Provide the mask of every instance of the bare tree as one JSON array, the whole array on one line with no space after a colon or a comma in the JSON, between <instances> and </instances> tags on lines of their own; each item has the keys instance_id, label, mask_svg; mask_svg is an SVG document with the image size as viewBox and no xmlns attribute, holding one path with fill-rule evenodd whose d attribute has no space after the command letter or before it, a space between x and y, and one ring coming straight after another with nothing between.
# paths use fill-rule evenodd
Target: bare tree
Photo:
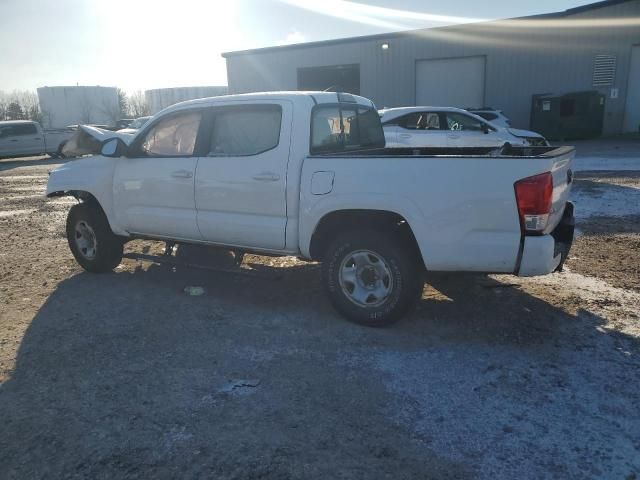
<instances>
[{"instance_id":1,"label":"bare tree","mask_svg":"<svg viewBox=\"0 0 640 480\"><path fill-rule=\"evenodd\" d=\"M93 106L90 100L84 91L79 103L81 118L81 124L88 124L92 123L93 110Z\"/></svg>"},{"instance_id":2,"label":"bare tree","mask_svg":"<svg viewBox=\"0 0 640 480\"><path fill-rule=\"evenodd\" d=\"M6 115L8 120L24 120L24 113L22 108L20 104L16 101L12 101L8 106Z\"/></svg>"},{"instance_id":3,"label":"bare tree","mask_svg":"<svg viewBox=\"0 0 640 480\"><path fill-rule=\"evenodd\" d=\"M25 91L14 91L12 95L14 101L21 105L23 112L24 118L34 121L41 122L43 118L42 111L41 113L38 96L34 91L23 90Z\"/></svg>"},{"instance_id":4,"label":"bare tree","mask_svg":"<svg viewBox=\"0 0 640 480\"><path fill-rule=\"evenodd\" d=\"M7 114L8 106L10 102L9 97L5 92L0 90L0 121L8 119L7 118Z\"/></svg>"},{"instance_id":5,"label":"bare tree","mask_svg":"<svg viewBox=\"0 0 640 480\"><path fill-rule=\"evenodd\" d=\"M0 90L0 120L13 119L28 119L36 121L40 121L42 118L39 105L38 97L36 93L28 90L15 90L9 94Z\"/></svg>"},{"instance_id":6,"label":"bare tree","mask_svg":"<svg viewBox=\"0 0 640 480\"><path fill-rule=\"evenodd\" d=\"M129 105L129 112L133 118L136 118L149 115L149 108L143 91L139 90L132 93L129 97L128 103Z\"/></svg>"},{"instance_id":7,"label":"bare tree","mask_svg":"<svg viewBox=\"0 0 640 480\"><path fill-rule=\"evenodd\" d=\"M126 92L119 88L117 90L119 110L120 110L120 118L125 118L129 113L129 109L128 98Z\"/></svg>"},{"instance_id":8,"label":"bare tree","mask_svg":"<svg viewBox=\"0 0 640 480\"><path fill-rule=\"evenodd\" d=\"M100 109L101 113L105 115L108 118L111 125L116 125L117 122L121 117L120 105L118 103L110 102L107 98L103 98L102 103Z\"/></svg>"}]
</instances>

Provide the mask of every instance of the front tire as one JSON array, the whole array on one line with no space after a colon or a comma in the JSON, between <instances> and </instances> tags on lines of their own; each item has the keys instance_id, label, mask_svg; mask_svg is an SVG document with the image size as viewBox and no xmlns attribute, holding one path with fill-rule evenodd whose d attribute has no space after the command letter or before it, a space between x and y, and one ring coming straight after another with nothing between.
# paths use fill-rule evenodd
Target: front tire
<instances>
[{"instance_id":1,"label":"front tire","mask_svg":"<svg viewBox=\"0 0 640 480\"><path fill-rule=\"evenodd\" d=\"M86 271L94 273L102 273L111 271L121 262L123 254L123 241L112 233L105 214L99 206L92 202L76 204L70 210L67 218L66 229L67 237L70 249L76 260Z\"/></svg>"},{"instance_id":2,"label":"front tire","mask_svg":"<svg viewBox=\"0 0 640 480\"><path fill-rule=\"evenodd\" d=\"M346 232L334 240L326 251L322 265L323 283L327 294L334 308L349 320L369 327L381 327L389 325L400 319L414 304L421 294L424 284L413 246L408 242L382 232L365 230L356 232Z\"/></svg>"}]
</instances>

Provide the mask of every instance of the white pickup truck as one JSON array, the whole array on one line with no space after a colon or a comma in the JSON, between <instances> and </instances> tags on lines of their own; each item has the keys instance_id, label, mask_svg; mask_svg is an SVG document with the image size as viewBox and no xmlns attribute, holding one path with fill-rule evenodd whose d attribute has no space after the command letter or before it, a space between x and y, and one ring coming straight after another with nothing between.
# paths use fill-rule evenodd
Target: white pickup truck
<instances>
[{"instance_id":1,"label":"white pickup truck","mask_svg":"<svg viewBox=\"0 0 640 480\"><path fill-rule=\"evenodd\" d=\"M150 120L128 144L121 138L106 139L101 145L101 154L67 163L50 172L46 195L50 197L72 195L81 201L70 209L66 229L71 252L88 272L108 272L121 262L124 242L137 238L215 245L234 250L275 255L293 255L322 262L323 284L335 308L352 321L377 327L399 319L422 293L424 271L500 272L525 276L547 274L561 268L573 238L573 206L568 201L574 148L528 147L433 149L386 149L379 116L372 101L353 95L322 92L276 92L200 99L173 105Z\"/></svg>"},{"instance_id":2,"label":"white pickup truck","mask_svg":"<svg viewBox=\"0 0 640 480\"><path fill-rule=\"evenodd\" d=\"M44 130L38 122L23 120L18 120L14 121L0 121L0 157L17 157L43 154L60 155L65 143L71 138L74 133L73 129L68 128L64 129L60 129Z\"/></svg>"}]
</instances>

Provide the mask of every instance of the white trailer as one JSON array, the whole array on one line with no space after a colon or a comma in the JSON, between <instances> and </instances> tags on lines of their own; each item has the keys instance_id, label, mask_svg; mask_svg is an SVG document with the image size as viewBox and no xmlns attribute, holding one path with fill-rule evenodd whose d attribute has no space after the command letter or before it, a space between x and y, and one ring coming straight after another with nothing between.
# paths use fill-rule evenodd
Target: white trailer
<instances>
[{"instance_id":1,"label":"white trailer","mask_svg":"<svg viewBox=\"0 0 640 480\"><path fill-rule=\"evenodd\" d=\"M85 124L114 125L120 117L120 111L117 88L113 87L91 86L58 86L54 87L42 87L37 89L40 106L43 116L43 127L48 128L63 128L70 125Z\"/></svg>"},{"instance_id":2,"label":"white trailer","mask_svg":"<svg viewBox=\"0 0 640 480\"><path fill-rule=\"evenodd\" d=\"M166 88L146 90L145 97L149 110L152 115L167 107L183 101L201 98L205 98L219 96L228 94L228 86L202 86L200 87L186 87Z\"/></svg>"}]
</instances>

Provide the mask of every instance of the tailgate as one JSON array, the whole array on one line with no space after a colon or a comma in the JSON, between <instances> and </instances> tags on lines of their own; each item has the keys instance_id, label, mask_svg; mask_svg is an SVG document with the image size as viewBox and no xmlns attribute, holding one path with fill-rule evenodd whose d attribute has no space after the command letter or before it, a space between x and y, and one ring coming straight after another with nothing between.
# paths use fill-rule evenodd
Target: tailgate
<instances>
[{"instance_id":1,"label":"tailgate","mask_svg":"<svg viewBox=\"0 0 640 480\"><path fill-rule=\"evenodd\" d=\"M570 192L573 181L572 165L575 154L575 149L565 147L550 152L550 154L557 151L558 155L552 158L553 163L551 169L553 180L553 188L552 207L547 226L544 233L549 233L555 229L562 217L566 204L569 199Z\"/></svg>"}]
</instances>

